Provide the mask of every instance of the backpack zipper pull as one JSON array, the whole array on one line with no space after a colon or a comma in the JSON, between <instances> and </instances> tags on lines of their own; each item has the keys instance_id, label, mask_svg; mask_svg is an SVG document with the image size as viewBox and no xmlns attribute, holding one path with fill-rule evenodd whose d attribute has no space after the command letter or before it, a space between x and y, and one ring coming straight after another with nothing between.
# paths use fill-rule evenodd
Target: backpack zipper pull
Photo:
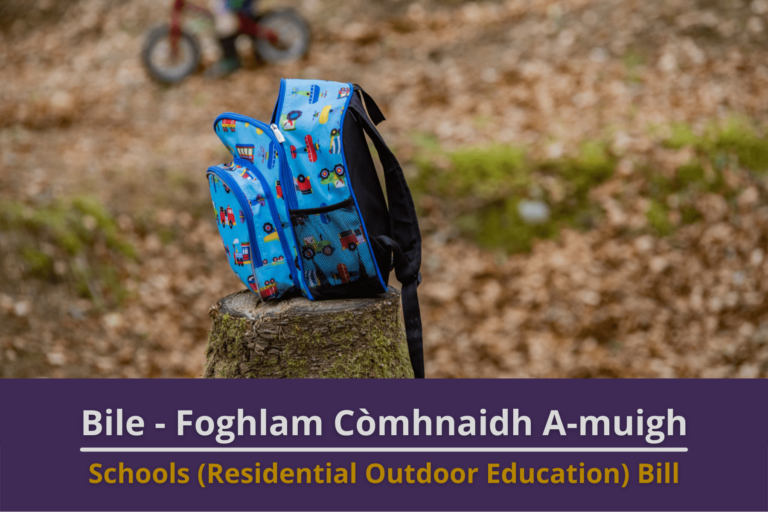
<instances>
[{"instance_id":1,"label":"backpack zipper pull","mask_svg":"<svg viewBox=\"0 0 768 512\"><path fill-rule=\"evenodd\" d=\"M273 123L270 126L279 143L281 143L281 144L285 142L285 138L281 132L280 131L277 125Z\"/></svg>"}]
</instances>

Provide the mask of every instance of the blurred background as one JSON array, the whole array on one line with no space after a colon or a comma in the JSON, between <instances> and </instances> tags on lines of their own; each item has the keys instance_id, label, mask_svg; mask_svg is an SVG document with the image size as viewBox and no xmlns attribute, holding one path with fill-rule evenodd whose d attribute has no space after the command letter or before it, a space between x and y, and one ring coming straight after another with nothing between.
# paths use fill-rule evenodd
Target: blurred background
<instances>
[{"instance_id":1,"label":"blurred background","mask_svg":"<svg viewBox=\"0 0 768 512\"><path fill-rule=\"evenodd\" d=\"M424 242L422 304L428 377L763 377L768 373L768 208L766 204L768 167L768 0L522 0L467 2L456 0L344 0L262 1L260 9L292 5L308 22L314 36L306 59L290 64L263 64L254 59L246 41L238 41L244 67L226 79L207 81L202 72L220 57L213 34L200 32L203 63L197 72L176 86L152 82L139 59L146 32L169 19L171 3L153 0L2 1L0 9L0 377L197 377L202 372L211 304L242 287L226 263L216 228L204 175L207 167L227 160L227 153L210 128L215 115L230 110L265 120L271 115L281 76L358 82L376 99L388 119L380 128L404 165L419 209Z\"/></svg>"}]
</instances>

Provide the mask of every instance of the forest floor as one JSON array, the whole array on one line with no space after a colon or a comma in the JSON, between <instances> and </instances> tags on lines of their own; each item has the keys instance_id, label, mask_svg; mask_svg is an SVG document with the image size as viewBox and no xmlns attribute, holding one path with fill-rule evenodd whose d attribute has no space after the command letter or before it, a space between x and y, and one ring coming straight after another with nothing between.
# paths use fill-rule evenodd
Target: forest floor
<instances>
[{"instance_id":1,"label":"forest floor","mask_svg":"<svg viewBox=\"0 0 768 512\"><path fill-rule=\"evenodd\" d=\"M768 375L768 205L768 150L763 131L768 119L768 0L711 1L517 0L484 2L371 0L290 2L310 21L314 36L309 56L300 63L266 66L246 57L244 68L226 80L206 81L200 73L171 88L149 81L139 60L145 30L168 17L165 3L150 0L55 2L7 2L0 18L0 270L0 377L194 377L202 375L211 303L243 287L227 266L210 207L204 171L228 156L210 127L215 115L230 110L263 119L270 117L281 76L358 82L375 98L389 120L380 127L405 167L420 209L424 246L422 304L428 377L755 377ZM544 205L546 215L536 223L524 215L525 205ZM214 42L203 40L206 64L217 58Z\"/></svg>"}]
</instances>

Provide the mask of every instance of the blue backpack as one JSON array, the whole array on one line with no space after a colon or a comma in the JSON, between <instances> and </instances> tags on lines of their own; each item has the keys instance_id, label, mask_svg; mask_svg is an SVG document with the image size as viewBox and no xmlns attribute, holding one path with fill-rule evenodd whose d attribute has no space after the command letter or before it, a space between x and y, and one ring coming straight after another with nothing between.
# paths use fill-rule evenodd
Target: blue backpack
<instances>
[{"instance_id":1,"label":"blue backpack","mask_svg":"<svg viewBox=\"0 0 768 512\"><path fill-rule=\"evenodd\" d=\"M207 175L219 230L230 265L242 282L265 301L302 294L310 300L369 297L386 292L391 268L402 285L402 303L411 362L416 378L424 378L422 331L417 291L420 282L421 240L414 204L401 167L375 126L385 119L375 102L357 85L327 81L282 79L276 106L269 124L238 114L228 112L215 118L214 130L234 158L232 162L208 168ZM365 135L371 138L383 166L387 198L383 193Z\"/></svg>"}]
</instances>

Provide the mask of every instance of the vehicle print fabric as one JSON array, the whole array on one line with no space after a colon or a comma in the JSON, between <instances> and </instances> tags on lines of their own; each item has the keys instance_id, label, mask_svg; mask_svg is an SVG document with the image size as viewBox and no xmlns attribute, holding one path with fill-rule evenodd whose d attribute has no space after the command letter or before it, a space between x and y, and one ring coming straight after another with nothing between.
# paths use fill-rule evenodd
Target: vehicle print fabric
<instances>
[{"instance_id":1,"label":"vehicle print fabric","mask_svg":"<svg viewBox=\"0 0 768 512\"><path fill-rule=\"evenodd\" d=\"M279 298L289 293L302 293L310 298L323 298L327 289L372 280L382 293L387 287L380 274L349 180L342 144L344 115L351 99L351 84L306 80L283 80L272 126L236 113L224 113L213 122L215 131L234 158L233 163L217 166L218 171L228 173L245 195L252 218L253 232L249 238L242 207L233 203L236 199L224 182L218 191L212 186L211 193L218 211L219 226L233 270L250 289L265 299ZM248 243L246 250L253 253L244 257L240 246L233 245L235 240ZM282 229L289 251L281 242L279 233ZM270 201L275 205L278 219L269 208ZM247 259L252 261L253 271L248 275ZM231 231L236 223L239 227L236 237ZM286 192L291 194L290 201L286 201ZM295 268L296 280L289 267Z\"/></svg>"},{"instance_id":2,"label":"vehicle print fabric","mask_svg":"<svg viewBox=\"0 0 768 512\"><path fill-rule=\"evenodd\" d=\"M344 178L346 171L339 138L343 116L349 97L338 97L339 91L349 87L349 84L306 80L285 80L285 85L281 88L283 95L279 104L280 111L274 118L284 120L279 127L287 141L283 145L289 152L288 158L296 186L299 190L298 205L300 209L319 207L323 203L331 205L342 202L352 196ZM341 179L321 183L324 174L337 172ZM301 91L313 91L315 96L308 96Z\"/></svg>"},{"instance_id":3,"label":"vehicle print fabric","mask_svg":"<svg viewBox=\"0 0 768 512\"><path fill-rule=\"evenodd\" d=\"M318 210L301 210L293 212L291 218L293 226L299 245L299 250L303 265L303 278L313 293L321 292L335 286L345 285L359 280L364 281L376 277L375 263L368 248L368 244L353 201L349 199L342 204Z\"/></svg>"},{"instance_id":4,"label":"vehicle print fabric","mask_svg":"<svg viewBox=\"0 0 768 512\"><path fill-rule=\"evenodd\" d=\"M296 290L283 246L276 225L290 231L287 213L281 205L275 209L279 218L274 217L269 205L269 197L274 202L278 200L270 189L265 190L257 174L261 175L266 183L275 182L279 176L278 158L273 155L277 152L274 142L265 130L249 122L220 116L214 124L214 129L234 158L233 162L209 169L210 192L217 210L217 222L222 239L229 250L228 258L233 269L246 286L265 300L278 298ZM240 206L236 194L212 172L225 173L234 181L248 203ZM251 215L254 239L250 240L245 215ZM295 254L295 244L292 237L286 241ZM229 228L230 217L238 224L236 228ZM233 208L233 217L229 216L229 208Z\"/></svg>"},{"instance_id":5,"label":"vehicle print fabric","mask_svg":"<svg viewBox=\"0 0 768 512\"><path fill-rule=\"evenodd\" d=\"M224 245L224 251L232 269L243 282L247 283L249 277L253 275L252 256L249 249L248 264L242 256L242 243L250 245L249 235L246 224L240 222L235 216L234 212L240 209L240 205L232 193L226 191L221 182L214 174L208 174L209 185L215 212L216 223Z\"/></svg>"},{"instance_id":6,"label":"vehicle print fabric","mask_svg":"<svg viewBox=\"0 0 768 512\"><path fill-rule=\"evenodd\" d=\"M371 97L358 85L314 80L282 80L277 104L269 124L235 113L224 113L213 122L216 133L233 157L232 163L209 168L209 183L217 225L223 241L224 252L233 270L247 287L266 301L301 293L311 300L369 297L386 292L391 269L400 281L406 339L415 377L424 377L421 321L416 288L421 281L421 238L414 204L400 165L375 126L385 118ZM387 194L385 198L366 138L373 142L383 169Z\"/></svg>"},{"instance_id":7,"label":"vehicle print fabric","mask_svg":"<svg viewBox=\"0 0 768 512\"><path fill-rule=\"evenodd\" d=\"M349 106L351 85L346 83L291 79L283 81L273 120L282 120L281 130L285 139L283 146L289 148L288 159L293 178L298 208L290 211L304 283L312 295L322 296L328 289L357 282L378 281L382 293L387 287L379 276L371 246L367 241L366 229L359 213L349 181L342 145L342 130L345 112ZM314 213L319 207L322 213Z\"/></svg>"}]
</instances>

